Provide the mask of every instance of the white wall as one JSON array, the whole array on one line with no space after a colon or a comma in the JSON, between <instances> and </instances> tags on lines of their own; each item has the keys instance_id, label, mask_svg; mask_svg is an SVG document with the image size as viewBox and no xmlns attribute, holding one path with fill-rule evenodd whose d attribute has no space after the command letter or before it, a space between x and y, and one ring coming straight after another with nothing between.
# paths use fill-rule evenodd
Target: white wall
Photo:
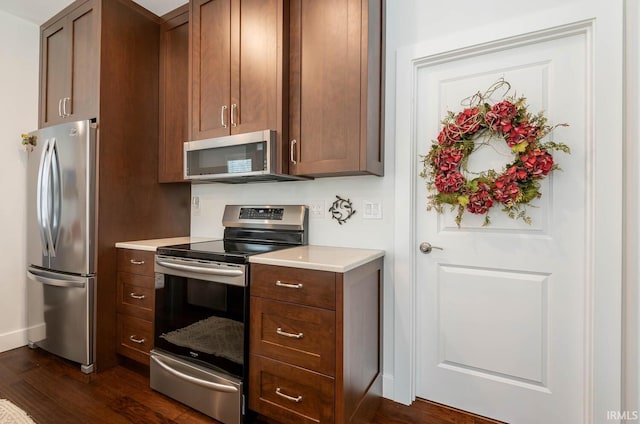
<instances>
[{"instance_id":1,"label":"white wall","mask_svg":"<svg viewBox=\"0 0 640 424\"><path fill-rule=\"evenodd\" d=\"M25 330L26 322L26 246L25 242L26 238L26 167L27 155L21 144L20 133L32 131L37 128L38 95L38 72L39 30L36 25L0 11L0 60L0 90L2 101L0 101L0 314L0 351L5 351L27 344Z\"/></svg>"}]
</instances>

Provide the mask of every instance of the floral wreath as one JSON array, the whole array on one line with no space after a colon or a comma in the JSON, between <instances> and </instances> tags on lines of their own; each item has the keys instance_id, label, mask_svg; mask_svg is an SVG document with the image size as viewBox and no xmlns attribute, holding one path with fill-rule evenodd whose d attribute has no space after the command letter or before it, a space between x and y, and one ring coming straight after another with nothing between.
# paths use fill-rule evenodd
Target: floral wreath
<instances>
[{"instance_id":1,"label":"floral wreath","mask_svg":"<svg viewBox=\"0 0 640 424\"><path fill-rule=\"evenodd\" d=\"M551 141L541 142L554 128L568 124L549 126L543 112L533 115L528 112L525 97L505 96L512 86L502 79L495 83L484 93L479 92L463 101L468 107L458 114L449 112L442 122L443 127L427 155L421 157L424 167L420 176L428 179L428 210L433 209L442 214L445 203L451 205L452 210L457 207L456 225L460 226L464 212L485 215L484 225L490 224L489 211L496 204L500 204L511 219L521 219L528 224L532 222L526 211L526 206L534 199L541 197L540 183L551 171L559 169L548 150L559 150L570 154L568 145ZM473 175L467 168L468 157L482 145L487 145L495 137L505 140L514 155L512 162L506 165L502 172L491 169ZM506 88L502 101L492 105L487 102L498 89Z\"/></svg>"}]
</instances>

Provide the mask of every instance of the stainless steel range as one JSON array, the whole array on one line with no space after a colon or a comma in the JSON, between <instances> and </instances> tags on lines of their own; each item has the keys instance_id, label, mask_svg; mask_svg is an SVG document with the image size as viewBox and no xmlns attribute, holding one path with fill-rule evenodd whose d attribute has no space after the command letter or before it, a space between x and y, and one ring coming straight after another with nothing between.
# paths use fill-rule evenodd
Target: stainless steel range
<instances>
[{"instance_id":1,"label":"stainless steel range","mask_svg":"<svg viewBox=\"0 0 640 424\"><path fill-rule=\"evenodd\" d=\"M231 205L225 207L223 218L224 239L163 247L157 249L155 268L156 275L155 292L156 297L154 341L156 347L151 353L150 377L152 388L226 424L238 424L244 421L248 376L249 300L249 256L260 253L307 244L308 208L300 205L264 206L245 206Z\"/></svg>"}]
</instances>

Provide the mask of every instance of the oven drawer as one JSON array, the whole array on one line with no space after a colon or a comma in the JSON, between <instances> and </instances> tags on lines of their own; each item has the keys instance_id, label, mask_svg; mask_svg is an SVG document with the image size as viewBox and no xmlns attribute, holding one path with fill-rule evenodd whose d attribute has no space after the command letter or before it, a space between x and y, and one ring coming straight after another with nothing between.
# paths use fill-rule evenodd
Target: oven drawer
<instances>
[{"instance_id":1,"label":"oven drawer","mask_svg":"<svg viewBox=\"0 0 640 424\"><path fill-rule=\"evenodd\" d=\"M252 322L250 328L251 352L326 374L331 376L335 376L335 360L336 356L335 347L335 312L330 310L304 306L270 300L257 297L251 297L251 312Z\"/></svg>"},{"instance_id":2,"label":"oven drawer","mask_svg":"<svg viewBox=\"0 0 640 424\"><path fill-rule=\"evenodd\" d=\"M118 272L117 279L118 302L117 307L119 312L135 316L150 321L154 320L154 298L155 294L154 283L154 278L133 274Z\"/></svg>"},{"instance_id":3,"label":"oven drawer","mask_svg":"<svg viewBox=\"0 0 640 424\"><path fill-rule=\"evenodd\" d=\"M276 420L284 424L317 423L334 423L334 391L335 383L333 378L263 357L251 354L250 359L250 374L249 401L250 409Z\"/></svg>"},{"instance_id":4,"label":"oven drawer","mask_svg":"<svg viewBox=\"0 0 640 424\"><path fill-rule=\"evenodd\" d=\"M243 420L243 383L236 378L172 356L155 349L151 352L150 371L150 387L215 419L227 424L242 424Z\"/></svg>"},{"instance_id":5,"label":"oven drawer","mask_svg":"<svg viewBox=\"0 0 640 424\"><path fill-rule=\"evenodd\" d=\"M336 274L332 272L303 269L260 264L251 264L251 295L257 296L334 310L336 303Z\"/></svg>"},{"instance_id":6,"label":"oven drawer","mask_svg":"<svg viewBox=\"0 0 640 424\"><path fill-rule=\"evenodd\" d=\"M153 277L154 275L154 260L155 252L142 250L118 248L117 251L117 267L118 271L143 275Z\"/></svg>"},{"instance_id":7,"label":"oven drawer","mask_svg":"<svg viewBox=\"0 0 640 424\"><path fill-rule=\"evenodd\" d=\"M153 326L152 322L138 318L122 314L118 314L117 320L118 324L118 353L122 354L140 362L149 364L149 354L153 346Z\"/></svg>"}]
</instances>

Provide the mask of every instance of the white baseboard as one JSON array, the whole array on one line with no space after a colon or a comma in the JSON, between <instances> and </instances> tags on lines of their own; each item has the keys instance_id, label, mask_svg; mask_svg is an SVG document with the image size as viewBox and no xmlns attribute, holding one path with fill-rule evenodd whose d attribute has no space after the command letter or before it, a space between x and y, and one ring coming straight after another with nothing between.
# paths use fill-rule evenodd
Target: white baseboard
<instances>
[{"instance_id":1,"label":"white baseboard","mask_svg":"<svg viewBox=\"0 0 640 424\"><path fill-rule=\"evenodd\" d=\"M10 350L27 345L28 341L27 334L27 329L26 328L2 334L0 334L0 352L4 352Z\"/></svg>"}]
</instances>

